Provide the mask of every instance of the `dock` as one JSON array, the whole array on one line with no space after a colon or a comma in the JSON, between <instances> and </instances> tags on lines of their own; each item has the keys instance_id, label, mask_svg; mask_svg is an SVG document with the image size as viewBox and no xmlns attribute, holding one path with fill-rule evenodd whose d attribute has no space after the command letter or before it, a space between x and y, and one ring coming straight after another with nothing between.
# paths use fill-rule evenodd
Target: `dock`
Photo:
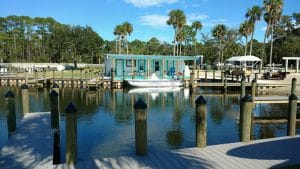
<instances>
[{"instance_id":1,"label":"dock","mask_svg":"<svg viewBox=\"0 0 300 169\"><path fill-rule=\"evenodd\" d=\"M289 165L300 164L300 135L292 137L284 137L256 140L249 142L240 142L208 146L204 148L186 148L169 151L149 151L146 156L123 156L99 159L93 159L85 161L79 161L71 168L82 169L93 169L102 168L106 169L119 168L131 169L146 168L164 168L168 169L193 168L223 168L227 169L254 168L264 168L279 167ZM19 125L17 131L10 136L5 146L0 151L0 166L7 169L44 168L50 169L53 168L58 169L63 168L67 168L66 164L52 165L53 137L53 132L50 126L50 112L44 113L30 113L24 116Z\"/></svg>"},{"instance_id":2,"label":"dock","mask_svg":"<svg viewBox=\"0 0 300 169\"><path fill-rule=\"evenodd\" d=\"M24 116L17 128L16 132L9 136L6 144L0 151L0 168L10 169L35 168L47 168L45 166L52 166L53 137L53 134L51 128L50 116L50 112L42 112L40 113L29 113Z\"/></svg>"}]
</instances>

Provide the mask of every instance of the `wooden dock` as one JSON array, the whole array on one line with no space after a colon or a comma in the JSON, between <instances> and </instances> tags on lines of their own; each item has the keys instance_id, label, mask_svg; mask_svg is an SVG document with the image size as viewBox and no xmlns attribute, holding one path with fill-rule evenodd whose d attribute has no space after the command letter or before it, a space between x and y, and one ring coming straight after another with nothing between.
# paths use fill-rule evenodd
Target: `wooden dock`
<instances>
[{"instance_id":1,"label":"wooden dock","mask_svg":"<svg viewBox=\"0 0 300 169\"><path fill-rule=\"evenodd\" d=\"M293 137L283 137L253 141L246 143L241 142L208 146L205 148L187 148L170 151L150 151L147 156L123 156L83 161L79 161L71 168L82 169L95 169L99 168L110 169L114 168L119 169L158 168L176 169L187 168L223 168L227 169L254 168L264 168L279 167L289 165L300 164L300 135ZM52 169L67 168L66 164L52 165L52 152L53 134L50 128L50 113L30 113L23 118L16 132L10 136L6 145L0 150L0 167L7 169L43 168Z\"/></svg>"},{"instance_id":2,"label":"wooden dock","mask_svg":"<svg viewBox=\"0 0 300 169\"><path fill-rule=\"evenodd\" d=\"M51 128L50 116L50 112L45 112L41 113L30 113L24 116L17 128L17 131L8 137L7 143L0 151L0 168L7 169L12 169L35 168L43 168L43 166L52 166L53 137L53 134Z\"/></svg>"},{"instance_id":3,"label":"wooden dock","mask_svg":"<svg viewBox=\"0 0 300 169\"><path fill-rule=\"evenodd\" d=\"M254 98L254 103L261 103L270 104L285 103L289 103L289 96L259 96ZM298 98L297 102L300 103L300 98L298 95Z\"/></svg>"}]
</instances>

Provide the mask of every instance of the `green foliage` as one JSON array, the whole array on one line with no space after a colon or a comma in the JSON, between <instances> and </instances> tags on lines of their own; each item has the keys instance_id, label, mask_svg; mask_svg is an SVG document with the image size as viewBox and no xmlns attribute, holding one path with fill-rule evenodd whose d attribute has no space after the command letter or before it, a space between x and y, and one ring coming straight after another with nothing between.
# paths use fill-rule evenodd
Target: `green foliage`
<instances>
[{"instance_id":1,"label":"green foliage","mask_svg":"<svg viewBox=\"0 0 300 169\"><path fill-rule=\"evenodd\" d=\"M5 62L72 62L77 59L80 61L86 61L94 63L97 63L101 53L103 40L97 33L93 31L91 27L87 26L86 27L65 25L59 23L52 18L40 18L42 17L31 18L27 16L16 16L12 15L5 18L0 18L0 57Z\"/></svg>"}]
</instances>

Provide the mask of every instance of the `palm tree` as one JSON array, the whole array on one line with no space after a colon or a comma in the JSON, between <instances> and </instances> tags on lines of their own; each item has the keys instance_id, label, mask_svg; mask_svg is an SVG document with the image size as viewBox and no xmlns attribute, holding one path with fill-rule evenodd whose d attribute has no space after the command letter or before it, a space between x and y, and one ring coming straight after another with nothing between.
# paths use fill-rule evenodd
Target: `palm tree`
<instances>
[{"instance_id":1,"label":"palm tree","mask_svg":"<svg viewBox=\"0 0 300 169\"><path fill-rule=\"evenodd\" d=\"M194 21L192 24L192 28L196 29L195 30L195 56L196 54L196 50L197 38L196 37L198 29L200 31L202 28L202 23L199 21Z\"/></svg>"},{"instance_id":2,"label":"palm tree","mask_svg":"<svg viewBox=\"0 0 300 169\"><path fill-rule=\"evenodd\" d=\"M183 11L178 9L170 11L168 15L169 17L168 21L167 19L167 24L170 25L172 25L175 31L174 37L173 54L175 57L176 45L176 39L178 32L182 29L186 22L186 17Z\"/></svg>"},{"instance_id":3,"label":"palm tree","mask_svg":"<svg viewBox=\"0 0 300 169\"><path fill-rule=\"evenodd\" d=\"M224 42L224 38L226 34L227 30L226 26L223 24L219 24L215 26L212 31L212 35L216 40L218 44L219 50L219 58L221 55L221 61L223 64L223 56Z\"/></svg>"},{"instance_id":4,"label":"palm tree","mask_svg":"<svg viewBox=\"0 0 300 169\"><path fill-rule=\"evenodd\" d=\"M244 54L246 57L247 53L248 37L249 36L250 36L253 31L252 30L253 26L252 25L253 23L248 21L244 21L244 22L240 24L239 31L240 34L245 37L246 41L245 42L245 52Z\"/></svg>"},{"instance_id":5,"label":"palm tree","mask_svg":"<svg viewBox=\"0 0 300 169\"><path fill-rule=\"evenodd\" d=\"M247 17L252 24L252 28L253 26L251 34L250 50L250 55L252 55L252 49L253 41L253 37L255 29L255 24L258 20L259 22L262 14L262 8L258 6L253 6L250 10L249 8L245 16Z\"/></svg>"},{"instance_id":6,"label":"palm tree","mask_svg":"<svg viewBox=\"0 0 300 169\"><path fill-rule=\"evenodd\" d=\"M270 54L269 65L271 69L272 61L273 44L273 40L274 28L275 24L280 20L282 13L283 4L283 0L264 0L264 9L265 11L264 18L267 23L267 29L265 35L265 40L268 35L269 35L269 31L271 31L271 41ZM264 39L264 43L265 45L265 41Z\"/></svg>"},{"instance_id":7,"label":"palm tree","mask_svg":"<svg viewBox=\"0 0 300 169\"><path fill-rule=\"evenodd\" d=\"M126 35L128 34L130 36L133 31L133 29L132 25L128 22L127 21L122 24L122 25L124 28L126 32ZM127 56L128 54L128 43L127 36L124 37L126 37L126 46Z\"/></svg>"},{"instance_id":8,"label":"palm tree","mask_svg":"<svg viewBox=\"0 0 300 169\"><path fill-rule=\"evenodd\" d=\"M118 40L119 40L118 49L118 53L121 54L121 43L122 39L124 39L125 34L126 36L126 30L124 26L122 25L117 25L114 29L114 30L113 34L116 35Z\"/></svg>"}]
</instances>

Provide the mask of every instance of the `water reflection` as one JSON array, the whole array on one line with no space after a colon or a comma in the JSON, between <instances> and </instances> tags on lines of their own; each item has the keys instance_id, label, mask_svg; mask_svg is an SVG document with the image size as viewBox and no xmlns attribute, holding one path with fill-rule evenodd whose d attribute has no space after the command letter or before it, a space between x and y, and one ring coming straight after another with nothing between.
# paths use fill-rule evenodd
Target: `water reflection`
<instances>
[{"instance_id":1,"label":"water reflection","mask_svg":"<svg viewBox=\"0 0 300 169\"><path fill-rule=\"evenodd\" d=\"M238 132L238 122L236 119L239 115L239 96L229 93L226 95L221 94L220 90L207 88L199 89L194 93L190 93L188 89L176 89L169 91L155 91L147 89L147 91L127 90L121 90L117 89L113 90L102 89L95 92L90 92L85 89L73 88L61 88L59 98L60 103L59 110L61 117L61 150L63 155L65 150L65 111L66 105L72 101L78 109L78 156L79 160L93 158L100 158L121 155L135 154L134 121L134 111L133 106L136 100L140 98L144 100L147 105L147 120L148 146L150 151L157 149L171 149L187 147L193 147L195 144L195 100L202 92L207 101L207 145L235 142L239 141ZM44 112L50 110L49 104L50 100L49 95L50 89L42 88L29 88L29 106L30 112ZM255 139L283 136L286 134L286 124L255 124L253 134ZM254 116L285 116L288 104L260 104L255 106L254 111ZM7 139L7 113L4 95L9 88L5 87L0 87L0 129L0 147L2 147ZM16 109L17 123L22 117L21 92L19 88L10 88L16 94Z\"/></svg>"}]
</instances>

